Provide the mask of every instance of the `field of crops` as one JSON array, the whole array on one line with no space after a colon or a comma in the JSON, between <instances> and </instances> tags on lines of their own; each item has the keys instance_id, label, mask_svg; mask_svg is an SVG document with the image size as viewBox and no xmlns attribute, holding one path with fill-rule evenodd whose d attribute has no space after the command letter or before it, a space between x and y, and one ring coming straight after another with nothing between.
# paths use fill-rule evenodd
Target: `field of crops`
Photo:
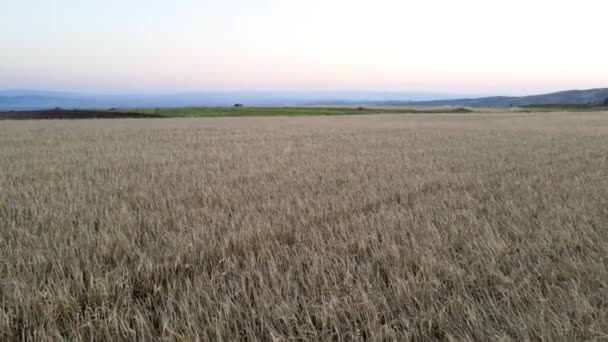
<instances>
[{"instance_id":1,"label":"field of crops","mask_svg":"<svg viewBox=\"0 0 608 342\"><path fill-rule=\"evenodd\" d=\"M487 114L483 113L291 117L0 121L0 341L202 340L218 341L255 340L271 341L496 340L608 340L608 115L604 113Z\"/></svg>"}]
</instances>

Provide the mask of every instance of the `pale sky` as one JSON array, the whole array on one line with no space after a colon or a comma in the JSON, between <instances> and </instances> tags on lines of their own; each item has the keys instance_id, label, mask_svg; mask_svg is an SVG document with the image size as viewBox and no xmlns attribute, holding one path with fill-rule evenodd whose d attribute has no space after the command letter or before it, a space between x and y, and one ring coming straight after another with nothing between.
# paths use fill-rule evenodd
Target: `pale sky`
<instances>
[{"instance_id":1,"label":"pale sky","mask_svg":"<svg viewBox=\"0 0 608 342\"><path fill-rule=\"evenodd\" d=\"M31 88L55 90L139 90L143 91L190 90L330 90L429 91L524 94L562 89L608 87L608 1L604 0L401 0L292 0L0 0L0 89Z\"/></svg>"}]
</instances>

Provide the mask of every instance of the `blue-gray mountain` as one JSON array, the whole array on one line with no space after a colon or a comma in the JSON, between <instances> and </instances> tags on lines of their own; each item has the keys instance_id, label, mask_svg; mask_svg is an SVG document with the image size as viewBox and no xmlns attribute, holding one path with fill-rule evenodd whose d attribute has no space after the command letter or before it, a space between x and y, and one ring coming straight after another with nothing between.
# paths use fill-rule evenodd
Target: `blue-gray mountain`
<instances>
[{"instance_id":1,"label":"blue-gray mountain","mask_svg":"<svg viewBox=\"0 0 608 342\"><path fill-rule=\"evenodd\" d=\"M467 98L462 98L457 94L385 92L346 91L334 92L290 92L268 91L165 93L161 94L100 94L27 90L0 91L0 110L28 110L49 109L58 107L75 109L82 108L92 109L97 108L177 107L192 106L230 106L237 102L252 106L277 106L347 104L374 104L442 106L500 107L557 104L601 104L608 105L608 88L584 90L572 90L540 95L516 97L503 96Z\"/></svg>"},{"instance_id":2,"label":"blue-gray mountain","mask_svg":"<svg viewBox=\"0 0 608 342\"><path fill-rule=\"evenodd\" d=\"M241 103L251 106L289 106L323 104L349 104L370 103L397 100L404 101L424 101L433 99L462 97L462 95L450 94L411 92L407 93L397 92L349 91L219 91L149 93L139 94L120 93L108 94L76 93L29 90L0 91L0 110L29 110L50 109L58 107L72 109L85 108L89 109L100 108L183 107L212 106L231 106L236 103Z\"/></svg>"}]
</instances>

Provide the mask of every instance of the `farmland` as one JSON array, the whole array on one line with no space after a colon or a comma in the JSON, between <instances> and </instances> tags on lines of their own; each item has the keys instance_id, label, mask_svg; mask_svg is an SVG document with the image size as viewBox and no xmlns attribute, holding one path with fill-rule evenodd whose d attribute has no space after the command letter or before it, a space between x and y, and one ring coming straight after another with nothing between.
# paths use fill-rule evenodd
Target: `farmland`
<instances>
[{"instance_id":1,"label":"farmland","mask_svg":"<svg viewBox=\"0 0 608 342\"><path fill-rule=\"evenodd\" d=\"M471 109L456 107L408 107L404 106L382 107L368 107L358 106L342 107L338 106L332 107L323 107L312 106L308 107L177 107L155 108L125 108L95 109L63 109L59 108L38 110L12 111L0 111L0 120L52 119L98 119L121 118L145 118L206 117L232 117L287 116L325 116L348 115L421 113L463 113L472 112Z\"/></svg>"},{"instance_id":2,"label":"farmland","mask_svg":"<svg viewBox=\"0 0 608 342\"><path fill-rule=\"evenodd\" d=\"M0 121L0 340L73 341L106 340L334 340L339 341L362 340L608 340L608 114L599 112L576 113L476 113L327 116L306 116L28 121Z\"/></svg>"}]
</instances>

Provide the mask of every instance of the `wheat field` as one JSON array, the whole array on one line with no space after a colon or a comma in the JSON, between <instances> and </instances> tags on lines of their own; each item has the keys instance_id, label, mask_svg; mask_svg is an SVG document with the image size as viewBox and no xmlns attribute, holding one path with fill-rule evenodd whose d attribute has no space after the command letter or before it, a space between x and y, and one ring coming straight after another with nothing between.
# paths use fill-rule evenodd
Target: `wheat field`
<instances>
[{"instance_id":1,"label":"wheat field","mask_svg":"<svg viewBox=\"0 0 608 342\"><path fill-rule=\"evenodd\" d=\"M0 341L491 341L608 340L608 113L480 114L446 114L194 119L141 119L0 122Z\"/></svg>"}]
</instances>

